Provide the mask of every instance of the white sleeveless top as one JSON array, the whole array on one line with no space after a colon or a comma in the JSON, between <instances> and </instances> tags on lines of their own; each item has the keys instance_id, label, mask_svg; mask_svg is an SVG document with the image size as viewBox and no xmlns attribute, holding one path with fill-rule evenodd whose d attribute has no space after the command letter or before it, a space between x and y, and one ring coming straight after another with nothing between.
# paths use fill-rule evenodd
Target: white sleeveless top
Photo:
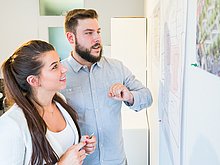
<instances>
[{"instance_id":1,"label":"white sleeveless top","mask_svg":"<svg viewBox=\"0 0 220 165\"><path fill-rule=\"evenodd\" d=\"M69 148L69 147L73 145L75 140L75 134L71 128L68 122L66 120L66 126L62 131L58 132L53 132L48 129L47 132L47 134L51 134L49 135L55 138L62 148L64 152L65 151ZM52 148L54 148L53 145Z\"/></svg>"},{"instance_id":2,"label":"white sleeveless top","mask_svg":"<svg viewBox=\"0 0 220 165\"><path fill-rule=\"evenodd\" d=\"M64 118L66 122L66 126L62 131L58 132L53 132L47 129L46 135L47 139L49 142L51 146L58 156L60 157L65 153L67 149L73 145L78 143L79 139L78 132L76 126L74 122L70 116L59 103L56 102L56 104L58 107Z\"/></svg>"}]
</instances>

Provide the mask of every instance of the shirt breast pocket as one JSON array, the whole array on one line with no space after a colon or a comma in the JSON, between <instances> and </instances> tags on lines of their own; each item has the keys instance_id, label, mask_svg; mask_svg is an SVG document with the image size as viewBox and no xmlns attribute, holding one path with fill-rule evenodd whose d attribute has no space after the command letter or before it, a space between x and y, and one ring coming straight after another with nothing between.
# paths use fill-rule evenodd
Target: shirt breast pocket
<instances>
[{"instance_id":1,"label":"shirt breast pocket","mask_svg":"<svg viewBox=\"0 0 220 165\"><path fill-rule=\"evenodd\" d=\"M80 86L76 86L78 87L66 88L65 92L65 96L67 100L67 103L71 106L76 110L79 111L84 109L85 107L83 98L83 94L82 90Z\"/></svg>"}]
</instances>

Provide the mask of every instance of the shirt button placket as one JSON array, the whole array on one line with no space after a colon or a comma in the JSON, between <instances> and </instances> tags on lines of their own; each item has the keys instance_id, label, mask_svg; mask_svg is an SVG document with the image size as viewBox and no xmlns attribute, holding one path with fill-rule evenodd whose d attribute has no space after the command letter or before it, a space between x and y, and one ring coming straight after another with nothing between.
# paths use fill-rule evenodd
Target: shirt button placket
<instances>
[{"instance_id":1,"label":"shirt button placket","mask_svg":"<svg viewBox=\"0 0 220 165\"><path fill-rule=\"evenodd\" d=\"M91 89L93 101L95 113L97 126L98 126L98 134L97 136L99 137L100 145L99 144L100 148L100 159L103 165L104 160L103 162L103 151L104 153L103 149L102 138L100 133L102 129L101 126L100 116L98 106L98 99L97 99L98 97L96 91L95 79L92 72L94 71L94 70L93 66L90 71L90 77Z\"/></svg>"}]
</instances>

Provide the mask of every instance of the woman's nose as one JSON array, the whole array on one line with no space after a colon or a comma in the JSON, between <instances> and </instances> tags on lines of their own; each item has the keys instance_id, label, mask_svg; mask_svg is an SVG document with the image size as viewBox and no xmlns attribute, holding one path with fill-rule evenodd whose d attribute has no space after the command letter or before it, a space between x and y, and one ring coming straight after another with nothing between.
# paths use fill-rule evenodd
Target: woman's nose
<instances>
[{"instance_id":1,"label":"woman's nose","mask_svg":"<svg viewBox=\"0 0 220 165\"><path fill-rule=\"evenodd\" d=\"M61 64L61 68L62 66L61 71L62 73L66 73L68 69Z\"/></svg>"}]
</instances>

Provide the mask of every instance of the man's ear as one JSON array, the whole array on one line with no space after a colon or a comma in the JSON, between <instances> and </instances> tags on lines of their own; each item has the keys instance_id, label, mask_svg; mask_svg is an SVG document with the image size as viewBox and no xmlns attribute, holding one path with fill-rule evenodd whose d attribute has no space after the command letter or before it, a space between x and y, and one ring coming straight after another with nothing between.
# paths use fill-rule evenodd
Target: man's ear
<instances>
[{"instance_id":1,"label":"man's ear","mask_svg":"<svg viewBox=\"0 0 220 165\"><path fill-rule=\"evenodd\" d=\"M28 76L26 80L31 86L35 87L40 86L39 80L38 76L37 76L32 75Z\"/></svg>"},{"instance_id":2,"label":"man's ear","mask_svg":"<svg viewBox=\"0 0 220 165\"><path fill-rule=\"evenodd\" d=\"M75 35L71 32L66 32L66 36L70 44L75 44Z\"/></svg>"}]
</instances>

